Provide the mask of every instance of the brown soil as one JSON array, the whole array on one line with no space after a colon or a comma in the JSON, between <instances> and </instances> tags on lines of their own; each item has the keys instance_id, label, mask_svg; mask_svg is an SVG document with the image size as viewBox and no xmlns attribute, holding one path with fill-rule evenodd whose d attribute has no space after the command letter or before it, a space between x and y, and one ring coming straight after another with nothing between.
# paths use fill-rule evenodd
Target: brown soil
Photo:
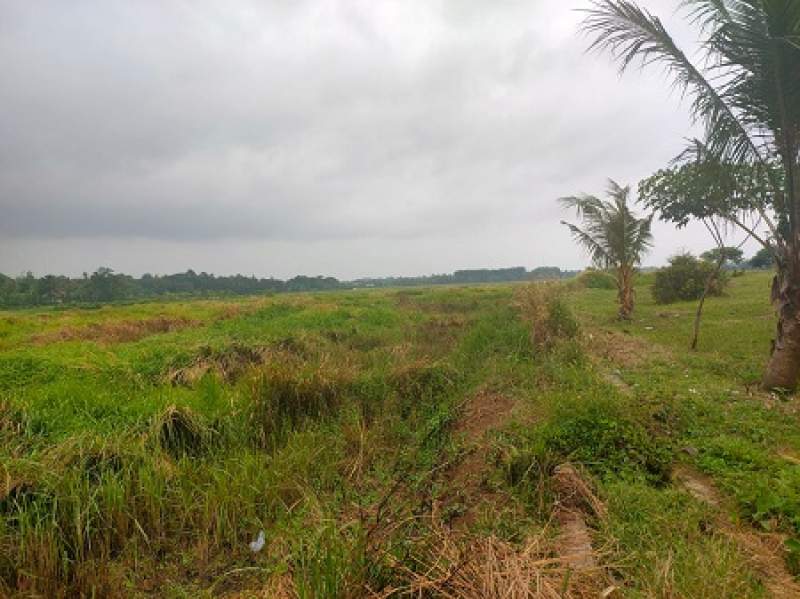
<instances>
[{"instance_id":1,"label":"brown soil","mask_svg":"<svg viewBox=\"0 0 800 599\"><path fill-rule=\"evenodd\" d=\"M514 400L505 395L485 390L477 393L468 400L461 417L454 426L455 434L464 436L468 446L467 452L461 460L449 469L444 475L452 492L442 499L441 508L444 509L459 504L465 510L451 521L453 528L463 530L473 523L481 508L489 504L496 504L502 500L497 493L485 486L485 480L490 468L486 460L486 454L489 448L489 433L501 428L510 421L514 405Z\"/></svg>"},{"instance_id":2,"label":"brown soil","mask_svg":"<svg viewBox=\"0 0 800 599\"><path fill-rule=\"evenodd\" d=\"M778 599L788 599L800 597L800 585L787 569L784 557L784 546L785 536L775 533L761 533L734 524L720 512L715 523L718 530L733 540L747 557L752 567L759 575L771 597ZM682 486L695 498L714 507L724 507L723 497L710 479L685 465L680 465L673 471L673 480Z\"/></svg>"},{"instance_id":3,"label":"brown soil","mask_svg":"<svg viewBox=\"0 0 800 599\"><path fill-rule=\"evenodd\" d=\"M671 358L670 352L665 348L656 346L641 338L632 335L609 330L595 329L586 336L592 356L606 360L624 368L642 366L655 358L667 360Z\"/></svg>"}]
</instances>

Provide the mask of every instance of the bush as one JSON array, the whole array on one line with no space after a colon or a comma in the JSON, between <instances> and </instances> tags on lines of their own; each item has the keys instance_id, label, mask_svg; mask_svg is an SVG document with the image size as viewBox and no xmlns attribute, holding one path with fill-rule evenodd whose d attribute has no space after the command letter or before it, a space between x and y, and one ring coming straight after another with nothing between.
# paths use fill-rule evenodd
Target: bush
<instances>
[{"instance_id":1,"label":"bush","mask_svg":"<svg viewBox=\"0 0 800 599\"><path fill-rule=\"evenodd\" d=\"M564 286L557 283L537 283L525 287L517 294L517 302L523 317L532 327L531 336L534 347L551 348L557 340L574 338L578 332L578 323L563 298Z\"/></svg>"},{"instance_id":2,"label":"bush","mask_svg":"<svg viewBox=\"0 0 800 599\"><path fill-rule=\"evenodd\" d=\"M535 471L537 466L549 470L553 465L568 461L576 462L586 467L593 474L607 480L638 480L658 485L668 481L670 466L675 456L669 440L654 434L644 423L642 415L634 416L628 406L610 398L600 397L583 397L565 400L556 409L553 419L534 430L527 444L527 449L516 456L507 467L510 482L515 483L525 478L520 473Z\"/></svg>"},{"instance_id":3,"label":"bush","mask_svg":"<svg viewBox=\"0 0 800 599\"><path fill-rule=\"evenodd\" d=\"M656 303L663 304L679 301L687 301L699 299L703 292L708 278L714 271L715 265L698 259L689 253L675 255L669 259L669 266L660 269L656 272L652 292ZM709 295L718 296L722 294L728 281L728 275L721 271L715 278L709 290Z\"/></svg>"},{"instance_id":4,"label":"bush","mask_svg":"<svg viewBox=\"0 0 800 599\"><path fill-rule=\"evenodd\" d=\"M583 289L608 289L606 290L616 289L616 281L613 275L607 272L589 268L582 272L576 277L572 283L576 288Z\"/></svg>"}]
</instances>

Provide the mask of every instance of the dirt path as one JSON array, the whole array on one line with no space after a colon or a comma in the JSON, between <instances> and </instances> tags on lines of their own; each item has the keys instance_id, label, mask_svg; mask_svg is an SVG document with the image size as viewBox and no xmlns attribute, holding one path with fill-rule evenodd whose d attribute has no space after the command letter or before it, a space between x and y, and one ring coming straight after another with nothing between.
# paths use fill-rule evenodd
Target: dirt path
<instances>
[{"instance_id":1,"label":"dirt path","mask_svg":"<svg viewBox=\"0 0 800 599\"><path fill-rule=\"evenodd\" d=\"M490 434L511 422L516 402L506 395L483 389L470 398L454 428L454 434L463 436L466 443L466 455L445 473L450 491L442 500L440 509L446 511L455 507L464 510L450 521L451 527L457 530L463 530L469 527L479 515L482 509L490 505L495 508L502 503L502 498L485 484L490 468L485 457L490 447Z\"/></svg>"},{"instance_id":2,"label":"dirt path","mask_svg":"<svg viewBox=\"0 0 800 599\"><path fill-rule=\"evenodd\" d=\"M673 483L681 487L698 500L715 508L716 516L714 524L718 531L733 540L747 558L753 569L760 577L771 596L779 599L800 598L800 585L787 569L784 553L784 535L760 533L750 528L734 525L726 515L726 498L717 488L711 479L686 465L677 465L673 471ZM672 359L668 351L635 337L614 332L599 330L588 335L588 351L595 359L602 377L625 395L633 395L636 391L625 382L619 370L609 369L608 364L618 368L642 368L651 359ZM793 461L783 454L778 454L785 459Z\"/></svg>"},{"instance_id":3,"label":"dirt path","mask_svg":"<svg viewBox=\"0 0 800 599\"><path fill-rule=\"evenodd\" d=\"M715 486L711 479L685 465L679 465L673 472L673 481L681 486L695 498L718 509L715 524L716 529L733 540L745 554L754 570L759 574L766 589L773 598L780 599L795 599L800 597L800 585L787 569L783 554L785 536L775 533L760 533L748 528L738 527L725 516L725 499Z\"/></svg>"}]
</instances>

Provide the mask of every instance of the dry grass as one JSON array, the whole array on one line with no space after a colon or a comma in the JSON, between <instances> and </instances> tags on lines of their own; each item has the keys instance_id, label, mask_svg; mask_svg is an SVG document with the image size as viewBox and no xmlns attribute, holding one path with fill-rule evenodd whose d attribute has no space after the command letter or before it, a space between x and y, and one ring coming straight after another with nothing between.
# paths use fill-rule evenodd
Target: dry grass
<instances>
[{"instance_id":1,"label":"dry grass","mask_svg":"<svg viewBox=\"0 0 800 599\"><path fill-rule=\"evenodd\" d=\"M519 288L515 294L515 304L523 319L531 326L531 340L536 348L547 348L553 345L557 340L575 337L578 332L577 324L564 302L565 286L557 282L540 282Z\"/></svg>"},{"instance_id":2,"label":"dry grass","mask_svg":"<svg viewBox=\"0 0 800 599\"><path fill-rule=\"evenodd\" d=\"M433 549L425 559L419 560L418 567L412 570L401 564L397 566L408 580L407 586L390 590L380 596L444 597L450 599L526 599L530 598L559 599L597 598L607 587L604 572L599 568L576 571L571 569L565 559L554 556L552 543L545 532L529 538L518 547L494 536L462 539L446 528L438 528L433 531L435 537L430 545Z\"/></svg>"},{"instance_id":3,"label":"dry grass","mask_svg":"<svg viewBox=\"0 0 800 599\"><path fill-rule=\"evenodd\" d=\"M142 320L128 320L109 322L95 323L82 327L66 327L56 331L33 336L32 341L37 344L44 345L60 342L73 341L93 341L104 344L113 344L137 341L148 336L182 330L188 328L199 326L201 321L184 317L169 317L161 315L156 317Z\"/></svg>"},{"instance_id":4,"label":"dry grass","mask_svg":"<svg viewBox=\"0 0 800 599\"><path fill-rule=\"evenodd\" d=\"M272 357L269 348L251 347L239 344L234 344L229 347L217 350L206 347L187 365L169 370L166 375L166 381L173 385L194 386L205 374L212 373L225 382L232 382L239 378L245 371L254 366L262 364Z\"/></svg>"},{"instance_id":5,"label":"dry grass","mask_svg":"<svg viewBox=\"0 0 800 599\"><path fill-rule=\"evenodd\" d=\"M615 331L597 329L586 335L589 354L612 363L617 366L624 368L631 368L643 366L654 360L670 361L674 358L669 351L662 346L658 346L648 342L640 337Z\"/></svg>"}]
</instances>

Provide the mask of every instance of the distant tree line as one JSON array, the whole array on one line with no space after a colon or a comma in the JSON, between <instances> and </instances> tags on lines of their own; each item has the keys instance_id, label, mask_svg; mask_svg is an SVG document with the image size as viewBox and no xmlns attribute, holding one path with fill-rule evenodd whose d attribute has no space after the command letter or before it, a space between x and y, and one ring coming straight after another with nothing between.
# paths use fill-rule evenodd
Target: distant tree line
<instances>
[{"instance_id":1,"label":"distant tree line","mask_svg":"<svg viewBox=\"0 0 800 599\"><path fill-rule=\"evenodd\" d=\"M510 282L559 279L572 277L578 274L578 271L563 271L557 267L538 267L529 271L520 266L511 268L458 270L451 274L438 274L426 276L408 277L365 278L346 283L345 286L353 288L378 287L415 286L446 284L489 283Z\"/></svg>"},{"instance_id":2,"label":"distant tree line","mask_svg":"<svg viewBox=\"0 0 800 599\"><path fill-rule=\"evenodd\" d=\"M168 296L243 295L273 292L306 291L337 289L341 284L337 279L330 277L319 277L298 276L286 281L270 278L259 278L237 274L232 276L217 276L203 272L198 274L192 270L181 273L166 275L145 274L139 278L116 272L109 268L101 267L91 274L85 273L79 279L65 276L49 275L38 278L29 272L21 276L13 278L0 274L0 306L11 307L88 303L102 303Z\"/></svg>"},{"instance_id":3,"label":"distant tree line","mask_svg":"<svg viewBox=\"0 0 800 599\"><path fill-rule=\"evenodd\" d=\"M0 274L0 307L17 307L74 304L93 304L171 296L209 296L314 291L357 288L491 282L502 282L562 278L576 274L556 267L542 267L529 271L522 267L495 269L461 270L448 274L417 277L397 277L366 279L344 282L332 277L314 276L299 276L286 280L241 275L221 276L191 270L181 273L166 275L143 274L139 279L102 266L92 273L76 278L58 275L35 276L30 272L14 278Z\"/></svg>"}]
</instances>

